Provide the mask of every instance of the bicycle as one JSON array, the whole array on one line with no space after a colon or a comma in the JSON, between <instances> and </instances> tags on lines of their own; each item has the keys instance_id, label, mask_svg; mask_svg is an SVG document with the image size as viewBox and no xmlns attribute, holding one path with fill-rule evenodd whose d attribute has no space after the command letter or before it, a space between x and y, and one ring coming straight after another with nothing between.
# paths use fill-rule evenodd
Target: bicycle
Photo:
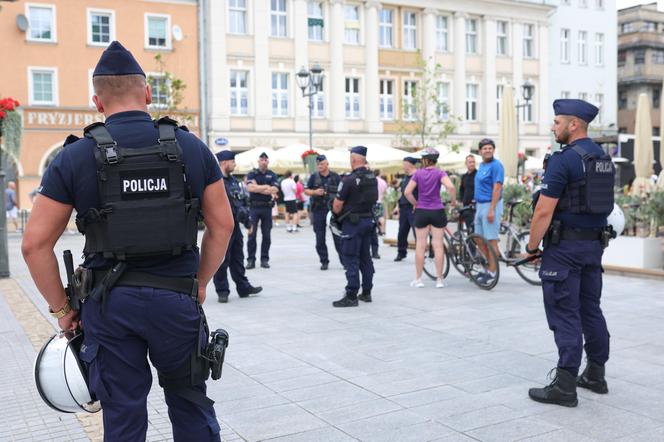
<instances>
[{"instance_id":1,"label":"bicycle","mask_svg":"<svg viewBox=\"0 0 664 442\"><path fill-rule=\"evenodd\" d=\"M541 286L541 281L539 277L539 271L541 264L541 260L535 259L528 261L523 261L523 258L527 255L526 250L530 234L529 230L522 230L513 223L514 208L523 203L523 200L511 200L506 203L509 213L507 221L501 221L500 228L500 235L505 237L501 243L504 247L499 249L499 260L514 268L521 278L532 285Z\"/></svg>"}]
</instances>

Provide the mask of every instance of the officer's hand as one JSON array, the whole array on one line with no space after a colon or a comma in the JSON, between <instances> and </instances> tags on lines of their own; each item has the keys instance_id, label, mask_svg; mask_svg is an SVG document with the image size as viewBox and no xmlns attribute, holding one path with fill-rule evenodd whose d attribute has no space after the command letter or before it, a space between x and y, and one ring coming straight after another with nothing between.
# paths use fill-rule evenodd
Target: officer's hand
<instances>
[{"instance_id":1,"label":"officer's hand","mask_svg":"<svg viewBox=\"0 0 664 442\"><path fill-rule=\"evenodd\" d=\"M315 190L316 195L320 196L324 196L325 194L325 190L321 188Z\"/></svg>"},{"instance_id":2,"label":"officer's hand","mask_svg":"<svg viewBox=\"0 0 664 442\"><path fill-rule=\"evenodd\" d=\"M252 234L253 230L253 225L250 225L247 229L247 234L250 235Z\"/></svg>"},{"instance_id":3,"label":"officer's hand","mask_svg":"<svg viewBox=\"0 0 664 442\"><path fill-rule=\"evenodd\" d=\"M206 286L200 285L199 285L198 290L198 301L200 305L203 305L204 301L205 303L206 295Z\"/></svg>"},{"instance_id":4,"label":"officer's hand","mask_svg":"<svg viewBox=\"0 0 664 442\"><path fill-rule=\"evenodd\" d=\"M487 219L489 223L493 223L495 218L495 214L493 209L490 209L487 216Z\"/></svg>"},{"instance_id":5,"label":"officer's hand","mask_svg":"<svg viewBox=\"0 0 664 442\"><path fill-rule=\"evenodd\" d=\"M62 331L76 330L78 327L80 322L79 317L79 312L75 310L71 310L71 311L61 318L58 319L58 324Z\"/></svg>"}]
</instances>

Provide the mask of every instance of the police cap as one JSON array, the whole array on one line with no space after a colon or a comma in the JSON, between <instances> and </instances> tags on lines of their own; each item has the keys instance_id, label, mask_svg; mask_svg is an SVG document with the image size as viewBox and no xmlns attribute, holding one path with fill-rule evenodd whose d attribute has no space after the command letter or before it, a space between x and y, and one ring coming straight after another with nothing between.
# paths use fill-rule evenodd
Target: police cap
<instances>
[{"instance_id":1,"label":"police cap","mask_svg":"<svg viewBox=\"0 0 664 442\"><path fill-rule=\"evenodd\" d=\"M367 155L367 147L363 146L356 146L352 148L351 149L351 153L357 154L366 157Z\"/></svg>"},{"instance_id":2,"label":"police cap","mask_svg":"<svg viewBox=\"0 0 664 442\"><path fill-rule=\"evenodd\" d=\"M319 162L327 160L326 156L321 154L316 157L316 162Z\"/></svg>"},{"instance_id":3,"label":"police cap","mask_svg":"<svg viewBox=\"0 0 664 442\"><path fill-rule=\"evenodd\" d=\"M414 157L408 156L407 156L403 158L403 161L405 161L409 162L415 166L418 161L418 159Z\"/></svg>"},{"instance_id":4,"label":"police cap","mask_svg":"<svg viewBox=\"0 0 664 442\"><path fill-rule=\"evenodd\" d=\"M233 160L235 157L235 153L230 150L223 150L221 151L216 153L215 155L218 161L220 161Z\"/></svg>"},{"instance_id":5,"label":"police cap","mask_svg":"<svg viewBox=\"0 0 664 442\"><path fill-rule=\"evenodd\" d=\"M556 99L553 103L554 112L556 116L561 115L575 116L588 123L589 123L595 118L599 111L597 107L583 100L577 99Z\"/></svg>"},{"instance_id":6,"label":"police cap","mask_svg":"<svg viewBox=\"0 0 664 442\"><path fill-rule=\"evenodd\" d=\"M141 75L145 77L145 73L131 53L126 49L117 41L113 41L102 54L93 73L93 77L100 76L112 76L135 75Z\"/></svg>"},{"instance_id":7,"label":"police cap","mask_svg":"<svg viewBox=\"0 0 664 442\"><path fill-rule=\"evenodd\" d=\"M265 153L267 152L263 152L259 155L259 159L260 158L268 159L269 158L267 154Z\"/></svg>"}]
</instances>

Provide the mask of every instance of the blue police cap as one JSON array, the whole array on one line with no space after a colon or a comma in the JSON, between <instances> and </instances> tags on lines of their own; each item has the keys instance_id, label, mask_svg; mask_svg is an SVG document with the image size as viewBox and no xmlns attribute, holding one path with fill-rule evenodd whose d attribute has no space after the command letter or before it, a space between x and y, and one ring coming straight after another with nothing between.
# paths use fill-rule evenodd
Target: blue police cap
<instances>
[{"instance_id":1,"label":"blue police cap","mask_svg":"<svg viewBox=\"0 0 664 442\"><path fill-rule=\"evenodd\" d=\"M351 153L357 154L363 156L367 157L367 148L364 146L356 146L352 148L351 149Z\"/></svg>"},{"instance_id":2,"label":"blue police cap","mask_svg":"<svg viewBox=\"0 0 664 442\"><path fill-rule=\"evenodd\" d=\"M269 158L267 154L265 153L267 152L262 152L259 156L259 158L263 158L267 159Z\"/></svg>"},{"instance_id":3,"label":"blue police cap","mask_svg":"<svg viewBox=\"0 0 664 442\"><path fill-rule=\"evenodd\" d=\"M577 99L558 99L553 102L553 106L555 115L566 115L578 117L587 123L589 123L595 118L599 111L597 107L583 100Z\"/></svg>"},{"instance_id":4,"label":"blue police cap","mask_svg":"<svg viewBox=\"0 0 664 442\"><path fill-rule=\"evenodd\" d=\"M111 76L134 75L141 75L145 77L145 73L131 53L126 49L117 41L113 41L102 54L97 65L94 70L93 77L98 76Z\"/></svg>"},{"instance_id":5,"label":"blue police cap","mask_svg":"<svg viewBox=\"0 0 664 442\"><path fill-rule=\"evenodd\" d=\"M319 162L327 160L326 156L321 154L316 157L316 162Z\"/></svg>"},{"instance_id":6,"label":"blue police cap","mask_svg":"<svg viewBox=\"0 0 664 442\"><path fill-rule=\"evenodd\" d=\"M403 161L405 161L409 162L414 165L418 162L418 159L414 157L408 156L407 156L403 158Z\"/></svg>"},{"instance_id":7,"label":"blue police cap","mask_svg":"<svg viewBox=\"0 0 664 442\"><path fill-rule=\"evenodd\" d=\"M221 151L216 153L215 155L218 161L220 161L233 160L235 157L235 153L230 150L223 150Z\"/></svg>"}]
</instances>

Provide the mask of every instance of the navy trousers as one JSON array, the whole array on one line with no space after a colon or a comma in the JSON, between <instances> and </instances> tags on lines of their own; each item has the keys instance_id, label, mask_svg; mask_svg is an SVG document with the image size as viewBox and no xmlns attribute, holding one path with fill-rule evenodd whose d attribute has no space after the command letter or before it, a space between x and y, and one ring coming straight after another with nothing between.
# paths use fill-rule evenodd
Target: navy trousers
<instances>
[{"instance_id":1,"label":"navy trousers","mask_svg":"<svg viewBox=\"0 0 664 442\"><path fill-rule=\"evenodd\" d=\"M217 293L226 292L230 292L230 290L227 273L230 271L231 278L235 283L237 292L242 295L247 294L252 287L245 275L243 244L243 235L239 224L236 222L223 263L213 277L214 286Z\"/></svg>"},{"instance_id":2,"label":"navy trousers","mask_svg":"<svg viewBox=\"0 0 664 442\"><path fill-rule=\"evenodd\" d=\"M407 256L408 244L408 237L411 231L413 232L413 236L415 236L414 219L414 213L411 205L401 205L399 212L399 225L397 242L398 256Z\"/></svg>"},{"instance_id":3,"label":"navy trousers","mask_svg":"<svg viewBox=\"0 0 664 442\"><path fill-rule=\"evenodd\" d=\"M346 273L347 284L345 289L347 294L356 295L361 287L365 291L370 291L373 286L373 282L374 268L370 251L370 245L372 236L372 232L375 232L375 224L372 218L361 218L358 224L353 224L349 221L344 222L342 228L343 235L342 242L343 263L346 265Z\"/></svg>"},{"instance_id":4,"label":"navy trousers","mask_svg":"<svg viewBox=\"0 0 664 442\"><path fill-rule=\"evenodd\" d=\"M326 243L327 221L326 217L327 217L328 212L327 208L322 210L315 210L312 212L313 220L313 228L316 240L315 247L319 257L321 264L329 263L329 258L328 249ZM341 240L337 235L332 235L333 242L341 263L343 264L341 257Z\"/></svg>"},{"instance_id":5,"label":"navy trousers","mask_svg":"<svg viewBox=\"0 0 664 442\"><path fill-rule=\"evenodd\" d=\"M603 252L600 241L561 240L559 244L546 247L544 251L540 273L543 285L544 306L549 327L553 332L559 355L558 367L563 368L577 376L581 362L585 339L585 349L588 359L602 366L609 359L609 332L600 305L602 286L602 273L601 260Z\"/></svg>"},{"instance_id":6,"label":"navy trousers","mask_svg":"<svg viewBox=\"0 0 664 442\"><path fill-rule=\"evenodd\" d=\"M269 251L271 244L272 214L272 209L269 207L252 207L250 210L251 223L253 228L251 233L248 237L247 247L248 253L248 260L253 261L257 260L256 259L258 225L260 222L260 228L262 237L261 248L261 262L269 262Z\"/></svg>"},{"instance_id":7,"label":"navy trousers","mask_svg":"<svg viewBox=\"0 0 664 442\"><path fill-rule=\"evenodd\" d=\"M145 441L148 422L147 399L152 383L152 376L148 358L159 372L167 374L175 371L188 361L198 342L200 317L196 302L187 294L145 287L114 287L107 296L104 314L99 303L91 299L87 300L82 309L82 318L84 329L84 344L81 349L80 358L88 366L89 388L100 401L103 409L104 441ZM175 441L220 441L220 429L213 406L202 407L166 390L165 396ZM193 388L205 394L206 387L204 381Z\"/></svg>"}]
</instances>

